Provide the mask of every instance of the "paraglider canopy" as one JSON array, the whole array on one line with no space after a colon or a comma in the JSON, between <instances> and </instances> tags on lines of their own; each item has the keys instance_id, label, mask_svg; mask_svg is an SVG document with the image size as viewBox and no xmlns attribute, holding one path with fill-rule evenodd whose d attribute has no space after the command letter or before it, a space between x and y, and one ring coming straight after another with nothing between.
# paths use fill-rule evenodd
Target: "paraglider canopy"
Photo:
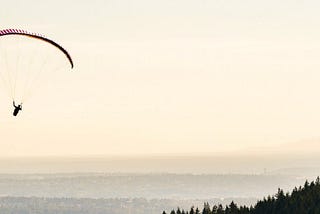
<instances>
[{"instance_id":1,"label":"paraglider canopy","mask_svg":"<svg viewBox=\"0 0 320 214\"><path fill-rule=\"evenodd\" d=\"M74 66L73 61L70 55L62 46L50 39L49 39L42 35L35 33L31 33L27 31L19 29L7 29L3 30L0 30L0 36L13 35L19 35L31 37L33 38L42 40L51 44L56 47L65 54L69 61L71 65L71 68L75 67Z\"/></svg>"}]
</instances>

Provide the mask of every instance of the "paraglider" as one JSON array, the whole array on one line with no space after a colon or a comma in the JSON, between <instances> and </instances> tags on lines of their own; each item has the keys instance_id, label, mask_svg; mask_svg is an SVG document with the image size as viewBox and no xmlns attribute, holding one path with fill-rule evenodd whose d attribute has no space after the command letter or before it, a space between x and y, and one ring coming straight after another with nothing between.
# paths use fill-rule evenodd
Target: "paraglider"
<instances>
[{"instance_id":1,"label":"paraglider","mask_svg":"<svg viewBox=\"0 0 320 214\"><path fill-rule=\"evenodd\" d=\"M18 114L21 109L22 111L22 103L17 106L15 105L15 101L13 101L14 110L13 115L13 116L17 116L17 114Z\"/></svg>"},{"instance_id":2,"label":"paraglider","mask_svg":"<svg viewBox=\"0 0 320 214\"><path fill-rule=\"evenodd\" d=\"M37 86L36 82L39 78L40 74L65 68L67 62L72 69L74 66L73 60L67 50L53 40L46 37L38 33L34 33L19 29L5 29L0 31L0 76L3 81L3 84L11 95L13 102L14 110L13 115L16 116L22 110L22 103L25 103L25 99L29 97L33 89ZM21 104L15 105L17 100ZM65 60L60 56L64 56Z\"/></svg>"}]
</instances>

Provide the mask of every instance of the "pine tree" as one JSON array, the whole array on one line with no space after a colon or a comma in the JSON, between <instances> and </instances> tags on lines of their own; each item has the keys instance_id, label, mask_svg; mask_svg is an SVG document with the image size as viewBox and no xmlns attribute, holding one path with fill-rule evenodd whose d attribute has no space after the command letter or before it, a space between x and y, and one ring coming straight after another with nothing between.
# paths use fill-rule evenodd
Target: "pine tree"
<instances>
[{"instance_id":1,"label":"pine tree","mask_svg":"<svg viewBox=\"0 0 320 214\"><path fill-rule=\"evenodd\" d=\"M232 201L229 206L230 210L230 213L233 214L237 214L239 209L238 208L236 204Z\"/></svg>"},{"instance_id":2,"label":"pine tree","mask_svg":"<svg viewBox=\"0 0 320 214\"><path fill-rule=\"evenodd\" d=\"M203 214L211 214L210 206L208 202L206 202L205 204L204 202L204 207L202 213Z\"/></svg>"},{"instance_id":3,"label":"pine tree","mask_svg":"<svg viewBox=\"0 0 320 214\"><path fill-rule=\"evenodd\" d=\"M200 214L200 210L198 208L197 206L195 214Z\"/></svg>"},{"instance_id":4,"label":"pine tree","mask_svg":"<svg viewBox=\"0 0 320 214\"><path fill-rule=\"evenodd\" d=\"M225 213L222 205L220 204L218 205L217 214L224 214Z\"/></svg>"},{"instance_id":5,"label":"pine tree","mask_svg":"<svg viewBox=\"0 0 320 214\"><path fill-rule=\"evenodd\" d=\"M216 205L215 204L212 208L212 214L216 214L218 209L218 206Z\"/></svg>"},{"instance_id":6,"label":"pine tree","mask_svg":"<svg viewBox=\"0 0 320 214\"><path fill-rule=\"evenodd\" d=\"M320 185L320 180L319 176L317 176L315 184L318 186Z\"/></svg>"},{"instance_id":7,"label":"pine tree","mask_svg":"<svg viewBox=\"0 0 320 214\"><path fill-rule=\"evenodd\" d=\"M190 214L195 214L194 207L193 205L190 210Z\"/></svg>"}]
</instances>

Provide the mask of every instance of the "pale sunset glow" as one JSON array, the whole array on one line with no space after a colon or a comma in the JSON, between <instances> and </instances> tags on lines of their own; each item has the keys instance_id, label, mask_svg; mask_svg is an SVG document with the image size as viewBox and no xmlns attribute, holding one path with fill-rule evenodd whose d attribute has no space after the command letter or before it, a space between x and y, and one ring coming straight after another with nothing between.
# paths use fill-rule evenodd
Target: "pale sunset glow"
<instances>
[{"instance_id":1,"label":"pale sunset glow","mask_svg":"<svg viewBox=\"0 0 320 214\"><path fill-rule=\"evenodd\" d=\"M0 140L1 144L0 155L4 157L29 156L85 156L96 155L109 156L167 154L253 154L279 153L294 154L298 152L309 153L319 153L320 92L320 27L319 1L311 0L307 1L205 0L166 0L156 1L142 0L44 1L14 1L3 1L0 10L1 29L15 28L38 32L56 40L70 52L74 61L74 70L60 70L37 87L31 99L24 103L22 112L16 117L12 116L12 99L2 90L0 94Z\"/></svg>"}]
</instances>

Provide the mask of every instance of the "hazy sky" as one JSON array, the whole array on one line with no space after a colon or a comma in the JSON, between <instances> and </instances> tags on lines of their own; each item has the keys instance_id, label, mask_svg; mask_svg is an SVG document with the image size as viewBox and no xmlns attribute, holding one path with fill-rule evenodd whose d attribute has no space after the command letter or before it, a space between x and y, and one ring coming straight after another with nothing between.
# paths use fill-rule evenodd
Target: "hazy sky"
<instances>
[{"instance_id":1,"label":"hazy sky","mask_svg":"<svg viewBox=\"0 0 320 214\"><path fill-rule=\"evenodd\" d=\"M75 67L73 73L67 69L47 83L40 85L38 91L24 106L17 118L12 117L11 99L1 92L0 100L0 156L93 155L116 155L162 153L190 153L275 152L319 151L320 92L320 27L319 1L285 0L279 1L241 0L136 0L42 1L38 0L24 1L3 1L0 10L1 28L20 28L44 34L56 40L68 50L74 59Z\"/></svg>"}]
</instances>

